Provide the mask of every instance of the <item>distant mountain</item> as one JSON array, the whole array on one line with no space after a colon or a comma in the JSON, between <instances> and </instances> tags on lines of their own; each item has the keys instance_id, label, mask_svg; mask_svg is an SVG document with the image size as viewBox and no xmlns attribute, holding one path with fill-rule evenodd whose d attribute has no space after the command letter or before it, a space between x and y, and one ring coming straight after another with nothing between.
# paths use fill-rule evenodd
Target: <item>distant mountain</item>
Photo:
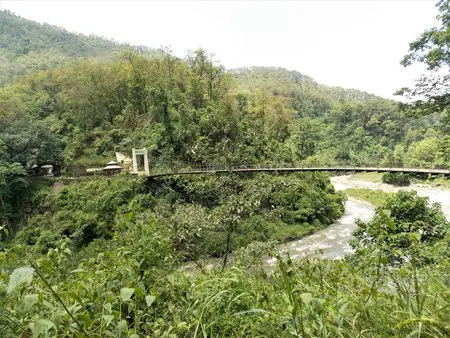
<instances>
[{"instance_id":1,"label":"distant mountain","mask_svg":"<svg viewBox=\"0 0 450 338\"><path fill-rule=\"evenodd\" d=\"M41 24L18 16L9 11L0 11L0 86L3 86L19 76L60 66L75 59L96 58L110 58L118 49L130 48L130 46L122 44L96 36L88 36L72 33L62 28L47 24Z\"/></svg>"},{"instance_id":2,"label":"distant mountain","mask_svg":"<svg viewBox=\"0 0 450 338\"><path fill-rule=\"evenodd\" d=\"M294 70L288 70L284 68L276 67L263 67L260 66L256 67L238 68L230 71L237 79L241 86L248 89L263 88L277 94L282 94L286 96L293 96L295 91L305 92L309 91L320 92L334 100L352 100L363 101L373 99L377 97L376 95L354 89L348 89L340 87L331 87L320 84L310 77Z\"/></svg>"},{"instance_id":3,"label":"distant mountain","mask_svg":"<svg viewBox=\"0 0 450 338\"><path fill-rule=\"evenodd\" d=\"M234 69L229 71L236 79L241 88L253 92L264 90L276 96L288 98L292 99L292 106L302 117L309 116L321 116L338 102L350 101L367 102L375 100L381 102L394 102L369 93L353 89L347 89L339 87L331 87L320 84L312 78L297 71L289 70L277 67L251 67Z\"/></svg>"},{"instance_id":4,"label":"distant mountain","mask_svg":"<svg viewBox=\"0 0 450 338\"><path fill-rule=\"evenodd\" d=\"M4 86L19 76L60 66L74 60L93 58L112 59L115 53L123 49L131 49L150 54L153 50L143 46L132 46L92 35L88 36L69 32L63 28L48 24L42 24L20 17L9 11L0 11L0 86ZM257 88L266 89L276 95L291 96L296 92L312 92L316 95L320 92L323 99L339 100L350 99L361 101L375 98L375 95L352 89L346 89L338 87L329 87L319 84L312 78L297 71L293 71L282 68L270 67L250 67L229 70L241 86L250 90Z\"/></svg>"}]
</instances>

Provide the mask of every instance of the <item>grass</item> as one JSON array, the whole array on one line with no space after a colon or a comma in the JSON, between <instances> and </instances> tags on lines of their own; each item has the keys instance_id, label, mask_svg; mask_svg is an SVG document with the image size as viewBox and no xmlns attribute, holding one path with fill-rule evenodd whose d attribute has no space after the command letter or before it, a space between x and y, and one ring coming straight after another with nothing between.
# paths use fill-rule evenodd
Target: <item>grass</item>
<instances>
[{"instance_id":1,"label":"grass","mask_svg":"<svg viewBox=\"0 0 450 338\"><path fill-rule=\"evenodd\" d=\"M432 177L425 179L421 179L414 177L411 178L411 183L416 184L421 184L428 185L433 187L437 187L450 188L450 179L443 177ZM350 180L363 181L375 183L382 183L382 173L372 172L367 172L365 173L359 173L351 175Z\"/></svg>"},{"instance_id":2,"label":"grass","mask_svg":"<svg viewBox=\"0 0 450 338\"><path fill-rule=\"evenodd\" d=\"M450 188L450 178L440 177L431 177L431 178L424 180L413 178L411 180L412 183L417 184L422 184L429 185L435 187Z\"/></svg>"},{"instance_id":3,"label":"grass","mask_svg":"<svg viewBox=\"0 0 450 338\"><path fill-rule=\"evenodd\" d=\"M270 240L274 240L278 242L286 242L303 238L304 237L310 235L316 231L320 230L325 226L309 225L305 224L301 225L297 224L291 225L293 224L287 224L283 222L277 222L271 226L271 232Z\"/></svg>"},{"instance_id":4,"label":"grass","mask_svg":"<svg viewBox=\"0 0 450 338\"><path fill-rule=\"evenodd\" d=\"M344 190L344 194L345 192L348 197L353 197L353 198L366 201L372 204L377 207L383 204L391 194L381 190L376 190L364 188L350 188L352 189L348 189Z\"/></svg>"},{"instance_id":5,"label":"grass","mask_svg":"<svg viewBox=\"0 0 450 338\"><path fill-rule=\"evenodd\" d=\"M364 181L376 183L381 183L382 181L382 175L381 173L373 172L367 172L363 173L358 173L353 175L348 179L353 180Z\"/></svg>"}]
</instances>

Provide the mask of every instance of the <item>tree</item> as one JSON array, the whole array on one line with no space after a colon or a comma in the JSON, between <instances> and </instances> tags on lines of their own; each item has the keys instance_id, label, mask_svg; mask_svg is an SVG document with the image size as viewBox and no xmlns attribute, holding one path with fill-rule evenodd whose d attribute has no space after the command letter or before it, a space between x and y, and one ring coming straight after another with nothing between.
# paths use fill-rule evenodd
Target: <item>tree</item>
<instances>
[{"instance_id":1,"label":"tree","mask_svg":"<svg viewBox=\"0 0 450 338\"><path fill-rule=\"evenodd\" d=\"M131 102L137 111L135 112L139 115L143 115L148 112L148 90L146 78L146 63L144 58L132 52L127 52L129 53L125 53L123 58L130 64L131 70L129 73L129 81L128 85L129 91L129 102Z\"/></svg>"},{"instance_id":2,"label":"tree","mask_svg":"<svg viewBox=\"0 0 450 338\"><path fill-rule=\"evenodd\" d=\"M12 215L20 205L23 198L27 196L28 192L27 189L29 185L26 179L26 172L20 164L16 163L8 163L0 160L0 226L6 223L11 234L13 234L14 230L11 224L10 219ZM1 238L1 231L0 233L0 240Z\"/></svg>"},{"instance_id":3,"label":"tree","mask_svg":"<svg viewBox=\"0 0 450 338\"><path fill-rule=\"evenodd\" d=\"M384 253L392 263L397 262L402 262L405 256L409 256L414 241L418 239L420 243L430 245L447 236L450 230L450 224L446 219L439 204L435 203L430 205L428 197L419 197L415 191L401 191L388 199L386 203L378 208L373 219L367 222L357 221L357 228L353 234L355 238L351 243L353 248L358 251L370 250L376 245L380 245L383 249Z\"/></svg>"},{"instance_id":4,"label":"tree","mask_svg":"<svg viewBox=\"0 0 450 338\"><path fill-rule=\"evenodd\" d=\"M4 141L8 150L9 156L9 162L17 162L25 166L30 168L35 165L39 166L45 164L62 165L62 143L59 137L52 133L44 123L37 121L21 121L24 123L18 123L11 128L8 133L0 134Z\"/></svg>"},{"instance_id":5,"label":"tree","mask_svg":"<svg viewBox=\"0 0 450 338\"><path fill-rule=\"evenodd\" d=\"M440 14L436 17L440 22L440 27L435 27L425 31L422 35L410 44L409 52L400 63L404 66L410 66L413 62L417 62L425 64L431 73L418 79L415 88L403 88L396 93L416 101L400 105L402 108L410 112L411 116L416 116L427 115L436 112L444 113L448 124L450 121L450 112L448 108L450 101L450 77L449 73L450 61L450 53L449 49L450 41L450 0L439 0L437 4ZM440 70L444 75L437 74Z\"/></svg>"},{"instance_id":6,"label":"tree","mask_svg":"<svg viewBox=\"0 0 450 338\"><path fill-rule=\"evenodd\" d=\"M409 147L406 156L406 161L408 165L413 167L415 166L419 167L424 166L430 166L434 165L437 159L439 147L439 143L440 143L438 138L424 138L426 139L417 142L413 142Z\"/></svg>"},{"instance_id":7,"label":"tree","mask_svg":"<svg viewBox=\"0 0 450 338\"><path fill-rule=\"evenodd\" d=\"M199 49L193 52L190 52L187 58L187 62L190 68L189 78L190 88L190 95L193 106L197 109L203 107L208 103L215 102L219 100L228 91L229 85L224 67L222 65L218 64L214 57L214 54L208 54L204 49Z\"/></svg>"},{"instance_id":8,"label":"tree","mask_svg":"<svg viewBox=\"0 0 450 338\"><path fill-rule=\"evenodd\" d=\"M294 137L296 141L298 147L298 151L300 160L303 160L310 156L314 155L320 138L320 124L309 118L304 118L298 122L298 127L296 135Z\"/></svg>"}]
</instances>

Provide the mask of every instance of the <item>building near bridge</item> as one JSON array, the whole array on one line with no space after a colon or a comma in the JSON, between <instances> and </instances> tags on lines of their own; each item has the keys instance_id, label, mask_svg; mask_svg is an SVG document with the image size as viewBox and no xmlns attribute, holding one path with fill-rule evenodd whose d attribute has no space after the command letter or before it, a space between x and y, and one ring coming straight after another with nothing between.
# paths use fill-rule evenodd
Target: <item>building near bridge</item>
<instances>
[{"instance_id":1,"label":"building near bridge","mask_svg":"<svg viewBox=\"0 0 450 338\"><path fill-rule=\"evenodd\" d=\"M105 175L112 175L120 173L122 170L122 166L118 165L118 163L114 161L111 161L107 163L105 167L102 168L102 173Z\"/></svg>"},{"instance_id":2,"label":"building near bridge","mask_svg":"<svg viewBox=\"0 0 450 338\"><path fill-rule=\"evenodd\" d=\"M32 167L27 169L27 171L28 175L35 176L58 176L60 173L60 167L49 164L44 164L46 165L39 166L35 163Z\"/></svg>"},{"instance_id":3,"label":"building near bridge","mask_svg":"<svg viewBox=\"0 0 450 338\"><path fill-rule=\"evenodd\" d=\"M53 176L54 174L54 169L53 165L47 164L48 165L43 165L39 168L41 169L40 172L42 176Z\"/></svg>"}]
</instances>

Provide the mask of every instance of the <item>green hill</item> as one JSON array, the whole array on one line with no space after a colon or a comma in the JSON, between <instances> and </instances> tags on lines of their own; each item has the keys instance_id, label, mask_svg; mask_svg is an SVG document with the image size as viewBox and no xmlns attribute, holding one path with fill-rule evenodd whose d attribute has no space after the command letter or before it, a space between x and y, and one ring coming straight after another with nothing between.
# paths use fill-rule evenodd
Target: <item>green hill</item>
<instances>
[{"instance_id":1,"label":"green hill","mask_svg":"<svg viewBox=\"0 0 450 338\"><path fill-rule=\"evenodd\" d=\"M184 58L173 56L170 51L126 46L100 38L74 34L50 25L34 23L4 10L1 14L1 83L6 84L0 90L0 145L4 145L6 162L18 162L25 166L50 162L65 165L99 165L110 159L116 149L128 153L133 146L150 148L154 166L169 161L251 163L265 161L287 162L304 161L320 164L342 163L363 164L393 163L397 164L431 162L441 165L449 162L446 139L439 138L440 129L436 115L413 121L400 112L396 103L362 91L326 86L299 72L270 67L255 67L227 70L202 49L192 52Z\"/></svg>"},{"instance_id":2,"label":"green hill","mask_svg":"<svg viewBox=\"0 0 450 338\"><path fill-rule=\"evenodd\" d=\"M21 17L14 14L9 11L0 11L0 86L3 86L18 76L35 72L50 69L65 64L70 61L75 59L96 58L106 58L111 57L114 52L128 46L95 36L88 36L72 33L62 28L47 24L41 24Z\"/></svg>"}]
</instances>

